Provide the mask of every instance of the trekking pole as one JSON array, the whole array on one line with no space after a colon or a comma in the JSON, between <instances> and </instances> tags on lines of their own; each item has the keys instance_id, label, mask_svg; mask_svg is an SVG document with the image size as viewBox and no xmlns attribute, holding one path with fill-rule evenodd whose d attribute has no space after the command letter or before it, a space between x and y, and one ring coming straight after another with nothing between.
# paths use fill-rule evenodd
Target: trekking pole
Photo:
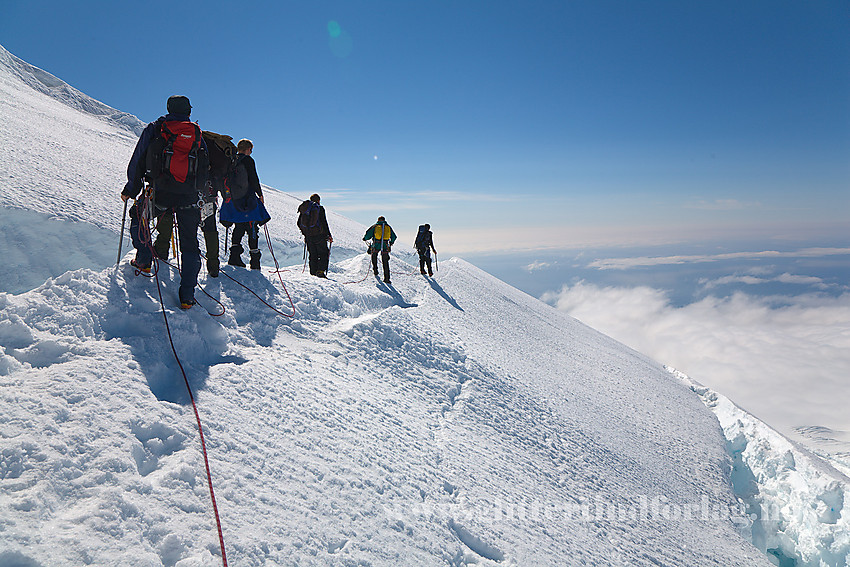
<instances>
[{"instance_id":1,"label":"trekking pole","mask_svg":"<svg viewBox=\"0 0 850 567\"><path fill-rule=\"evenodd\" d=\"M177 245L177 238L176 234L177 228L176 215L175 211L172 215L172 239L171 237L172 251L176 259L177 257L178 250Z\"/></svg>"},{"instance_id":2,"label":"trekking pole","mask_svg":"<svg viewBox=\"0 0 850 567\"><path fill-rule=\"evenodd\" d=\"M181 272L181 261L182 259L179 253L182 248L182 244L179 240L178 235L178 227L176 215L176 208L172 215L173 215L172 220L173 220L172 229L172 239L173 245L174 255L178 268L178 272Z\"/></svg>"},{"instance_id":3,"label":"trekking pole","mask_svg":"<svg viewBox=\"0 0 850 567\"><path fill-rule=\"evenodd\" d=\"M128 204L128 199L124 201L124 207L122 220L120 240L119 239L118 257L116 263L116 265L120 264L123 242L125 226Z\"/></svg>"},{"instance_id":4,"label":"trekking pole","mask_svg":"<svg viewBox=\"0 0 850 567\"><path fill-rule=\"evenodd\" d=\"M438 271L438 257L436 252L434 253L435 267L435 271Z\"/></svg>"},{"instance_id":5,"label":"trekking pole","mask_svg":"<svg viewBox=\"0 0 850 567\"><path fill-rule=\"evenodd\" d=\"M226 228L224 244L224 253L227 254L228 246L229 232L230 234L230 226L226 227Z\"/></svg>"}]
</instances>

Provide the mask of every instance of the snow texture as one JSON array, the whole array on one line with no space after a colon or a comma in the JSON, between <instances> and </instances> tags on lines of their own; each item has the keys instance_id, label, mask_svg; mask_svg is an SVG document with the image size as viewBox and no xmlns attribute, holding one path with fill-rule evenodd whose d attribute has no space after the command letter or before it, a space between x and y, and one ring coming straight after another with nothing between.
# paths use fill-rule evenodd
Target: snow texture
<instances>
[{"instance_id":1,"label":"snow texture","mask_svg":"<svg viewBox=\"0 0 850 567\"><path fill-rule=\"evenodd\" d=\"M201 414L229 564L243 566L400 566L662 565L669 566L847 565L849 549L846 513L847 478L716 395L459 259L441 263L434 278L421 277L406 255L393 253L393 285L374 279L360 240L364 227L328 211L335 240L329 281L303 274L295 216L298 198L270 189L265 200L274 219L268 227L295 309L294 318L281 317L258 298L285 312L292 308L265 255L263 272L225 266L223 272L253 289L256 296L226 277L200 279L199 306L183 312L177 306L178 273L161 265L162 305L155 280L134 276L126 246L119 265L98 265L106 234L114 236L109 255L117 248L124 169L136 140L112 115L69 106L31 83L43 75L2 52L0 63L0 141L9 151L0 154L0 193L14 228L37 222L41 230L12 244L4 230L2 250L22 249L14 270L32 274L14 279L22 294L0 293L0 565L37 567L67 565L196 567L222 564L193 410L166 333L164 314Z\"/></svg>"}]
</instances>

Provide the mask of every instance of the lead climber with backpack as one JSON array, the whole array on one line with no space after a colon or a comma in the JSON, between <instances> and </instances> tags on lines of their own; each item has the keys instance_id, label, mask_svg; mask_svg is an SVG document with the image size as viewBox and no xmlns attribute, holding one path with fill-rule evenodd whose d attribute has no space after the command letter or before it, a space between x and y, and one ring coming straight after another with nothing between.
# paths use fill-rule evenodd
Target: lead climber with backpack
<instances>
[{"instance_id":1,"label":"lead climber with backpack","mask_svg":"<svg viewBox=\"0 0 850 567\"><path fill-rule=\"evenodd\" d=\"M420 226L414 244L419 256L420 269L420 273L426 275L426 264L427 266L427 276L433 276L432 265L430 251L433 250L436 257L437 252L433 243L433 235L430 229L430 225L426 223Z\"/></svg>"},{"instance_id":2,"label":"lead climber with backpack","mask_svg":"<svg viewBox=\"0 0 850 567\"><path fill-rule=\"evenodd\" d=\"M326 278L329 264L329 248L328 244L334 242L328 224L324 207L320 205L320 198L319 194L312 194L309 199L302 202L298 208L297 226L305 237L305 243L309 258L309 264L310 274L322 278Z\"/></svg>"},{"instance_id":3,"label":"lead climber with backpack","mask_svg":"<svg viewBox=\"0 0 850 567\"><path fill-rule=\"evenodd\" d=\"M220 269L219 254L220 250L216 216L219 194L224 198L226 180L236 157L237 149L230 136L203 130L202 135L209 154L209 172L204 194L205 208L201 210L201 229L206 247L206 265L209 276L213 278L218 277ZM158 259L167 260L169 256L169 248L173 235L173 215L163 215L156 226L157 236L153 246Z\"/></svg>"},{"instance_id":4,"label":"lead climber with backpack","mask_svg":"<svg viewBox=\"0 0 850 567\"><path fill-rule=\"evenodd\" d=\"M163 215L176 214L182 262L179 296L181 309L189 309L195 304L194 292L201 263L197 232L201 221L201 211L208 170L208 153L199 126L190 120L191 104L186 96L174 95L167 100L167 114L148 124L140 136L127 169L127 182L121 194L122 200L136 199L130 213L131 220L130 233L137 254L131 265L140 273L150 273L154 250L148 222ZM145 189L141 199L136 198Z\"/></svg>"}]
</instances>

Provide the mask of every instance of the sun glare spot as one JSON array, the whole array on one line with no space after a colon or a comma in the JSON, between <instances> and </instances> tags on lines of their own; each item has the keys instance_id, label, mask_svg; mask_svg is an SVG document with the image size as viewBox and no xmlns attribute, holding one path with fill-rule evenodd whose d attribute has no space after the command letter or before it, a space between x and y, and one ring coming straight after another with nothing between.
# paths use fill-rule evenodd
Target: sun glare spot
<instances>
[{"instance_id":1,"label":"sun glare spot","mask_svg":"<svg viewBox=\"0 0 850 567\"><path fill-rule=\"evenodd\" d=\"M338 22L332 20L332 21L328 22L327 26L329 35L333 38L338 38L341 33L341 27Z\"/></svg>"}]
</instances>

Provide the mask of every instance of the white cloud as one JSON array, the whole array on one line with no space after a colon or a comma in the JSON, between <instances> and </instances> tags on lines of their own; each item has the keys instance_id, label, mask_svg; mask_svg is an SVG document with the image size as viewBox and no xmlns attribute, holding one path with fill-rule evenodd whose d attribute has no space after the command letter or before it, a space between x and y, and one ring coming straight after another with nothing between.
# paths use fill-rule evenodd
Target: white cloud
<instances>
[{"instance_id":1,"label":"white cloud","mask_svg":"<svg viewBox=\"0 0 850 567\"><path fill-rule=\"evenodd\" d=\"M525 270L529 272L534 272L534 271L546 269L552 266L552 264L548 262L538 261L537 260L524 267Z\"/></svg>"},{"instance_id":2,"label":"white cloud","mask_svg":"<svg viewBox=\"0 0 850 567\"><path fill-rule=\"evenodd\" d=\"M704 289L710 289L722 285L726 285L739 283L749 285L754 285L766 283L772 280L749 275L732 275L713 279L715 280L701 280L701 283Z\"/></svg>"},{"instance_id":3,"label":"white cloud","mask_svg":"<svg viewBox=\"0 0 850 567\"><path fill-rule=\"evenodd\" d=\"M747 252L739 252L708 255L680 255L660 257L640 257L620 258L598 259L590 263L588 267L594 267L600 269L627 269L636 267L713 262L746 259L772 259L810 257L819 257L837 255L850 255L850 248L806 248L795 251L777 251L771 250Z\"/></svg>"},{"instance_id":4,"label":"white cloud","mask_svg":"<svg viewBox=\"0 0 850 567\"><path fill-rule=\"evenodd\" d=\"M740 284L753 285L767 284L773 282L798 285L811 286L825 290L836 285L825 283L823 279L818 277L792 274L786 272L774 277L760 277L748 274L737 275L731 275L718 278L712 280L704 279L699 282L704 290L709 290L722 285Z\"/></svg>"},{"instance_id":5,"label":"white cloud","mask_svg":"<svg viewBox=\"0 0 850 567\"><path fill-rule=\"evenodd\" d=\"M776 278L776 281L793 284L806 285L817 285L822 287L826 287L821 278L813 276L806 276L787 273L783 273Z\"/></svg>"},{"instance_id":6,"label":"white cloud","mask_svg":"<svg viewBox=\"0 0 850 567\"><path fill-rule=\"evenodd\" d=\"M664 292L647 287L627 288L603 287L581 283L544 295L543 299L582 321L662 363L670 365L729 397L744 408L777 427L786 435L795 436L795 427L822 426L838 431L850 431L850 412L833 400L850 399L850 292L836 298L817 295L776 298L757 298L741 293L723 299L710 297L683 307L673 307Z\"/></svg>"}]
</instances>

